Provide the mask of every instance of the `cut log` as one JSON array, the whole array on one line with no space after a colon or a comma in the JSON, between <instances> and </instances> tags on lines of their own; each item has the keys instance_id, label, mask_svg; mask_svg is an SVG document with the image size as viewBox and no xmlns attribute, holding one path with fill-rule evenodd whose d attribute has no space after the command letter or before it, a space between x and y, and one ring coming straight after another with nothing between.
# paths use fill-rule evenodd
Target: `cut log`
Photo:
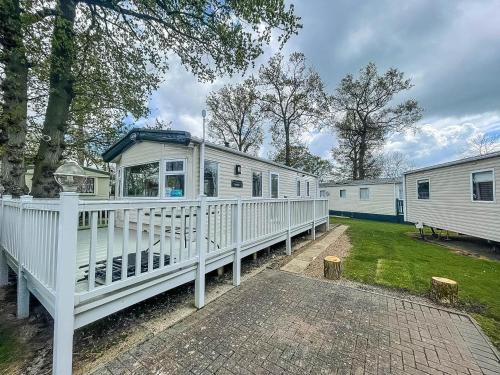
<instances>
[{"instance_id":1,"label":"cut log","mask_svg":"<svg viewBox=\"0 0 500 375\"><path fill-rule=\"evenodd\" d=\"M458 301L458 283L453 280L441 277L432 277L431 282L431 299L439 303L444 304L455 305Z\"/></svg>"},{"instance_id":2,"label":"cut log","mask_svg":"<svg viewBox=\"0 0 500 375\"><path fill-rule=\"evenodd\" d=\"M328 256L324 258L324 277L328 279L335 280L336 280L340 279L342 271L342 266L340 258L339 258L335 256Z\"/></svg>"}]
</instances>

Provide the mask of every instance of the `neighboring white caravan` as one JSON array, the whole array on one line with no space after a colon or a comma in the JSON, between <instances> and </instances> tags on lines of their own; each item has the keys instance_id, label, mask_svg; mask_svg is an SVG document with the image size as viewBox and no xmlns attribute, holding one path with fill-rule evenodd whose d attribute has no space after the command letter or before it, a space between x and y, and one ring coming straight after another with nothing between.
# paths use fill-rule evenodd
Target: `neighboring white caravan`
<instances>
[{"instance_id":1,"label":"neighboring white caravan","mask_svg":"<svg viewBox=\"0 0 500 375\"><path fill-rule=\"evenodd\" d=\"M419 223L431 227L455 232L493 241L500 242L500 204L498 200L500 196L500 152L495 152L476 157L472 157L407 172L404 176L405 194L405 220L414 223Z\"/></svg>"},{"instance_id":2,"label":"neighboring white caravan","mask_svg":"<svg viewBox=\"0 0 500 375\"><path fill-rule=\"evenodd\" d=\"M320 184L320 194L329 199L329 209L330 215L343 216L354 218L399 222L403 220L402 204L403 192L402 179L381 178L379 179L354 180L336 183L324 183Z\"/></svg>"}]
</instances>

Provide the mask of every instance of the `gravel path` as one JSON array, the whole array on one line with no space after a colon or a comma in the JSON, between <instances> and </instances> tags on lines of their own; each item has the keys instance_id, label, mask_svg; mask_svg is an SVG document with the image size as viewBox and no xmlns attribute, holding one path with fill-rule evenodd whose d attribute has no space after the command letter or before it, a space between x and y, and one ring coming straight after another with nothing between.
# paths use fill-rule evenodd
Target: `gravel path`
<instances>
[{"instance_id":1,"label":"gravel path","mask_svg":"<svg viewBox=\"0 0 500 375\"><path fill-rule=\"evenodd\" d=\"M333 255L343 259L348 256L351 248L351 244L348 236L344 233L324 251L311 262L304 272L306 276L321 278L323 278L323 260L326 256Z\"/></svg>"}]
</instances>

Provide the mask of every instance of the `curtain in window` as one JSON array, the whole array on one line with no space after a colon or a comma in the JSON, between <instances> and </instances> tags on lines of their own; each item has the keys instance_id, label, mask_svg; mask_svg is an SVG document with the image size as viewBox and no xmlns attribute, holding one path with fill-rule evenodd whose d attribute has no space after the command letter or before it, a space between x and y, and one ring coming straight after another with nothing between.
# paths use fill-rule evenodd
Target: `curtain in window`
<instances>
[{"instance_id":1,"label":"curtain in window","mask_svg":"<svg viewBox=\"0 0 500 375\"><path fill-rule=\"evenodd\" d=\"M473 200L478 201L494 201L493 180L493 173L494 172L490 171L483 172L473 173Z\"/></svg>"},{"instance_id":2,"label":"curtain in window","mask_svg":"<svg viewBox=\"0 0 500 375\"><path fill-rule=\"evenodd\" d=\"M260 172L253 172L252 175L252 196L255 197L261 197L262 195L262 173Z\"/></svg>"},{"instance_id":3,"label":"curtain in window","mask_svg":"<svg viewBox=\"0 0 500 375\"><path fill-rule=\"evenodd\" d=\"M279 178L277 174L271 174L271 198L278 198L279 190Z\"/></svg>"}]
</instances>

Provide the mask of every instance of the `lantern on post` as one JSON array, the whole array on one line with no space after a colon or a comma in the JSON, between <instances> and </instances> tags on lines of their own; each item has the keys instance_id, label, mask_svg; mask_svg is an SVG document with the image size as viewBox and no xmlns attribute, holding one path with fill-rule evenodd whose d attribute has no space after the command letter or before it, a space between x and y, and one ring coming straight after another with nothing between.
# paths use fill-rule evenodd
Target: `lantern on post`
<instances>
[{"instance_id":1,"label":"lantern on post","mask_svg":"<svg viewBox=\"0 0 500 375\"><path fill-rule=\"evenodd\" d=\"M59 167L54 173L54 177L56 181L62 188L64 192L77 192L78 188L83 185L86 179L87 178L83 169L77 162L70 160Z\"/></svg>"}]
</instances>

